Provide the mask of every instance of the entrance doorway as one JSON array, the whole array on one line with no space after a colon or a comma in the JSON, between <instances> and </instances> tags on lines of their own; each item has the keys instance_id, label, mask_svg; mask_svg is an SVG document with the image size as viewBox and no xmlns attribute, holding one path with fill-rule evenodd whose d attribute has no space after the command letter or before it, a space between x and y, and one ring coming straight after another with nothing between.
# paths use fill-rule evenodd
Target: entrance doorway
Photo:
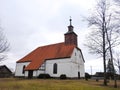
<instances>
[{"instance_id":1,"label":"entrance doorway","mask_svg":"<svg viewBox=\"0 0 120 90\"><path fill-rule=\"evenodd\" d=\"M80 72L78 72L78 79L80 79Z\"/></svg>"},{"instance_id":2,"label":"entrance doorway","mask_svg":"<svg viewBox=\"0 0 120 90\"><path fill-rule=\"evenodd\" d=\"M29 79L33 77L33 70L29 70L28 73L28 77Z\"/></svg>"}]
</instances>

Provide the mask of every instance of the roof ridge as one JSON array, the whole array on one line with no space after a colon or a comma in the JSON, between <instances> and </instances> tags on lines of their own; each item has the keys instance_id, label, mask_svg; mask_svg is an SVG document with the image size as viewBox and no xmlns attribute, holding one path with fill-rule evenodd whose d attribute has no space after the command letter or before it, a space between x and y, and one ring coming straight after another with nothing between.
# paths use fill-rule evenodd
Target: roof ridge
<instances>
[{"instance_id":1,"label":"roof ridge","mask_svg":"<svg viewBox=\"0 0 120 90\"><path fill-rule=\"evenodd\" d=\"M60 44L64 44L64 42L59 42L61 43L55 43L42 46L37 47L39 48L46 47L56 45Z\"/></svg>"}]
</instances>

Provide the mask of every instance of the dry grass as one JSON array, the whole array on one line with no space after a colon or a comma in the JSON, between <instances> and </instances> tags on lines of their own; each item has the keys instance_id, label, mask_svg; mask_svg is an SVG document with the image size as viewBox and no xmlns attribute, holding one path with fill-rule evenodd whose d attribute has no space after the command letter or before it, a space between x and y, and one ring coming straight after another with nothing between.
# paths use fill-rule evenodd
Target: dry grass
<instances>
[{"instance_id":1,"label":"dry grass","mask_svg":"<svg viewBox=\"0 0 120 90\"><path fill-rule=\"evenodd\" d=\"M0 90L120 90L120 85L120 81L118 81L118 85L119 87L117 88L113 88L114 84L113 81L110 81L108 84L108 86L103 86L102 83L103 85L103 81L96 82L95 80L87 80L89 81L81 80L63 80L47 79L46 80L40 79L30 79L32 80L25 79L21 79L9 78L7 79L0 79Z\"/></svg>"}]
</instances>

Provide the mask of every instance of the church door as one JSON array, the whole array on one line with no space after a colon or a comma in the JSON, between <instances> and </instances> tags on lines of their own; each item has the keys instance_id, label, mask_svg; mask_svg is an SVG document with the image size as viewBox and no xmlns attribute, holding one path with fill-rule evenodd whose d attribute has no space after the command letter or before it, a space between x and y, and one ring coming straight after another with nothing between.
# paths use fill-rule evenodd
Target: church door
<instances>
[{"instance_id":1,"label":"church door","mask_svg":"<svg viewBox=\"0 0 120 90\"><path fill-rule=\"evenodd\" d=\"M33 70L29 70L28 73L28 78L32 78L33 76Z\"/></svg>"},{"instance_id":2,"label":"church door","mask_svg":"<svg viewBox=\"0 0 120 90\"><path fill-rule=\"evenodd\" d=\"M78 79L80 79L80 72L78 72Z\"/></svg>"}]
</instances>

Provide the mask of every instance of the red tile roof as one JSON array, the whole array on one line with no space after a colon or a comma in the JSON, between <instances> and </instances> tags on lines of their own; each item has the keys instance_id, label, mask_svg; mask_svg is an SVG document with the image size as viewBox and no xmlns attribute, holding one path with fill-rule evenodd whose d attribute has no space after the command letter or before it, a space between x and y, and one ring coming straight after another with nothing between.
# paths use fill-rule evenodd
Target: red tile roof
<instances>
[{"instance_id":1,"label":"red tile roof","mask_svg":"<svg viewBox=\"0 0 120 90\"><path fill-rule=\"evenodd\" d=\"M75 45L66 45L63 43L57 43L59 44L54 44L45 46L39 47L24 57L18 61L17 62L17 63L26 62L30 62L30 64L24 69L27 70L35 70L39 69L39 67L45 62L43 61L51 59L66 58L71 57L72 52L73 52L74 47L75 49Z\"/></svg>"}]
</instances>

